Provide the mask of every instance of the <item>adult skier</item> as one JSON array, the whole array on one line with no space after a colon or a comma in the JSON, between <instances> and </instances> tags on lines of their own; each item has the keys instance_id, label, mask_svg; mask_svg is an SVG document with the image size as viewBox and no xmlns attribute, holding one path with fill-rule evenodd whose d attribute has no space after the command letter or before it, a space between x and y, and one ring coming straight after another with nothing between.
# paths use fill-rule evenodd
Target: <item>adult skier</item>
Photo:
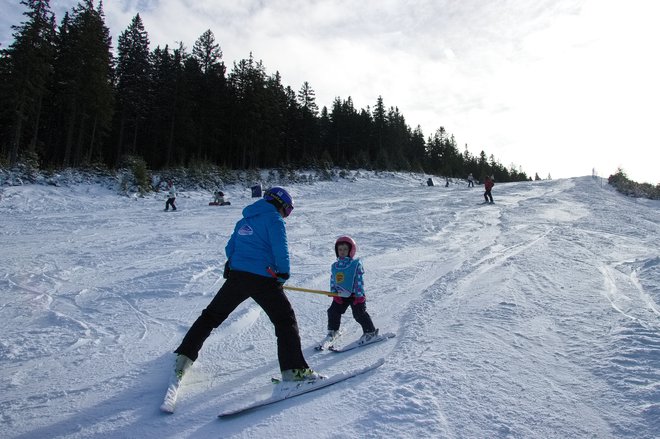
<instances>
[{"instance_id":1,"label":"adult skier","mask_svg":"<svg viewBox=\"0 0 660 439\"><path fill-rule=\"evenodd\" d=\"M277 353L283 381L296 381L315 380L323 377L309 367L303 355L296 317L294 311L283 290L283 285L290 276L290 260L284 219L290 215L294 207L293 199L287 191L280 187L273 187L265 192L264 197L243 209L243 218L237 222L234 231L225 248L227 259L224 275L226 280L214 298L193 324L176 350L175 372L180 379L197 358L199 350L213 329L218 327L245 299L252 298L265 312L274 326L277 339ZM276 272L276 278L270 275L269 271Z\"/></svg>"}]
</instances>

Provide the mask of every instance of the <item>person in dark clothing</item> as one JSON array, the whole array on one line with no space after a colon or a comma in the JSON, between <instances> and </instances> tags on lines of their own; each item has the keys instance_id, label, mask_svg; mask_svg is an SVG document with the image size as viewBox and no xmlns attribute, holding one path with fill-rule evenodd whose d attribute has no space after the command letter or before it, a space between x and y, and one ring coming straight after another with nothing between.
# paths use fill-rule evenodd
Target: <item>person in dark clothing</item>
<instances>
[{"instance_id":1,"label":"person in dark clothing","mask_svg":"<svg viewBox=\"0 0 660 439\"><path fill-rule=\"evenodd\" d=\"M484 195L485 201L486 203L490 202L492 204L494 203L491 191L494 185L494 183L491 178L492 177L486 176L485 179L484 183L485 189Z\"/></svg>"},{"instance_id":2,"label":"person in dark clothing","mask_svg":"<svg viewBox=\"0 0 660 439\"><path fill-rule=\"evenodd\" d=\"M218 206L222 206L231 205L231 203L230 202L225 200L225 194L221 191L216 191L214 194L214 199L213 201L209 203L209 205Z\"/></svg>"},{"instance_id":3,"label":"person in dark clothing","mask_svg":"<svg viewBox=\"0 0 660 439\"><path fill-rule=\"evenodd\" d=\"M227 259L224 276L226 280L214 298L193 324L176 350L175 372L180 378L198 357L198 353L208 336L246 299L251 298L264 310L275 327L278 349L278 358L283 381L317 380L323 377L309 367L302 352L298 326L294 311L283 290L283 284L289 277L290 266L288 246L284 219L293 211L293 200L285 189L274 187L265 192L264 197L243 209L243 218L237 222L233 233L225 248Z\"/></svg>"}]
</instances>

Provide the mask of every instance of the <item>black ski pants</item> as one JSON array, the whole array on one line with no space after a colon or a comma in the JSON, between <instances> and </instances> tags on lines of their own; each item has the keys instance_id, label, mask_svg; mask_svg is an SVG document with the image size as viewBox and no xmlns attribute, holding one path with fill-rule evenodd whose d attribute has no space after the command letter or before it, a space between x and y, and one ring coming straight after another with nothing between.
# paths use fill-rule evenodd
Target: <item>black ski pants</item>
<instances>
[{"instance_id":1,"label":"black ski pants","mask_svg":"<svg viewBox=\"0 0 660 439\"><path fill-rule=\"evenodd\" d=\"M485 189L484 197L487 203L489 200L492 204L493 201L493 198L490 189L486 190Z\"/></svg>"},{"instance_id":2,"label":"black ski pants","mask_svg":"<svg viewBox=\"0 0 660 439\"><path fill-rule=\"evenodd\" d=\"M352 312L354 318L361 326L364 333L376 331L371 318L366 309L366 302L354 303L354 297L350 297L348 298L341 298L342 302L341 304L334 300L327 311L328 317L328 330L338 330L341 323L341 317L350 305Z\"/></svg>"},{"instance_id":3,"label":"black ski pants","mask_svg":"<svg viewBox=\"0 0 660 439\"><path fill-rule=\"evenodd\" d=\"M305 360L302 352L298 326L294 311L284 292L282 287L276 279L239 271L231 271L227 279L211 302L196 320L188 331L180 345L174 352L182 354L195 361L203 344L213 330L218 327L245 299L251 298L263 309L275 327L275 334L277 338L278 357L281 370L309 367Z\"/></svg>"}]
</instances>

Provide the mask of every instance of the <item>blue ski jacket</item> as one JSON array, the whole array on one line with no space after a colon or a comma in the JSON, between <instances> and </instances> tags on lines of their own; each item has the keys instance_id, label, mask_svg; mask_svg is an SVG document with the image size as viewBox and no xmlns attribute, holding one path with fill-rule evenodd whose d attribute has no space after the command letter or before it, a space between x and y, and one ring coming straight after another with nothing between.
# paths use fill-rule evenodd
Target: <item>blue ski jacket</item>
<instances>
[{"instance_id":1,"label":"blue ski jacket","mask_svg":"<svg viewBox=\"0 0 660 439\"><path fill-rule=\"evenodd\" d=\"M225 252L229 262L230 269L247 272L267 277L273 277L267 272L268 266L278 273L290 273L290 262L285 222L275 207L263 199L261 199L243 209L243 218L237 222L234 231L225 248Z\"/></svg>"},{"instance_id":2,"label":"blue ski jacket","mask_svg":"<svg viewBox=\"0 0 660 439\"><path fill-rule=\"evenodd\" d=\"M338 293L341 297L349 297L353 295L358 298L365 297L364 284L363 278L364 272L363 266L359 258L353 259L349 257L339 257L336 262L332 264L331 268L330 291L334 293Z\"/></svg>"}]
</instances>

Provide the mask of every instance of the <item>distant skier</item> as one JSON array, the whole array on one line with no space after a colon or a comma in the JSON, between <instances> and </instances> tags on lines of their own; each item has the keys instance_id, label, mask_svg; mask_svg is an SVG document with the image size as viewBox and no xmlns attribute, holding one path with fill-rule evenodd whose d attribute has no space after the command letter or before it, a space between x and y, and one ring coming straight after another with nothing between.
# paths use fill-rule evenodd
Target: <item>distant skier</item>
<instances>
[{"instance_id":1,"label":"distant skier","mask_svg":"<svg viewBox=\"0 0 660 439\"><path fill-rule=\"evenodd\" d=\"M494 183L490 176L486 176L485 179L484 183L485 189L484 195L485 201L486 203L490 202L490 205L494 203L491 191L494 185Z\"/></svg>"},{"instance_id":2,"label":"distant skier","mask_svg":"<svg viewBox=\"0 0 660 439\"><path fill-rule=\"evenodd\" d=\"M168 197L166 202L165 211L168 211L170 206L171 206L173 211L176 211L177 209L175 205L176 193L176 189L171 180L168 180Z\"/></svg>"},{"instance_id":3,"label":"distant skier","mask_svg":"<svg viewBox=\"0 0 660 439\"><path fill-rule=\"evenodd\" d=\"M355 257L357 246L354 240L348 236L340 236L335 243L335 253L338 260L331 265L330 291L338 294L342 297L333 297L333 301L327 311L328 319L328 337L335 337L339 330L342 316L350 305L354 319L362 326L363 334L360 340L365 342L378 335L378 331L374 326L371 318L366 309L366 300L363 277L364 271L361 261Z\"/></svg>"},{"instance_id":4,"label":"distant skier","mask_svg":"<svg viewBox=\"0 0 660 439\"><path fill-rule=\"evenodd\" d=\"M180 379L198 357L198 353L207 337L243 302L250 297L263 309L275 328L279 364L283 381L304 381L325 378L309 367L303 355L295 312L283 290L283 285L289 277L290 263L288 244L284 219L292 212L294 205L292 198L284 188L274 187L265 192L263 198L246 207L243 211L243 218L237 222L234 231L225 248L227 259L223 276L226 280L216 295L193 324L176 350L175 373Z\"/></svg>"},{"instance_id":5,"label":"distant skier","mask_svg":"<svg viewBox=\"0 0 660 439\"><path fill-rule=\"evenodd\" d=\"M472 173L469 173L468 177L467 178L468 183L468 187L474 187L474 178Z\"/></svg>"}]
</instances>

